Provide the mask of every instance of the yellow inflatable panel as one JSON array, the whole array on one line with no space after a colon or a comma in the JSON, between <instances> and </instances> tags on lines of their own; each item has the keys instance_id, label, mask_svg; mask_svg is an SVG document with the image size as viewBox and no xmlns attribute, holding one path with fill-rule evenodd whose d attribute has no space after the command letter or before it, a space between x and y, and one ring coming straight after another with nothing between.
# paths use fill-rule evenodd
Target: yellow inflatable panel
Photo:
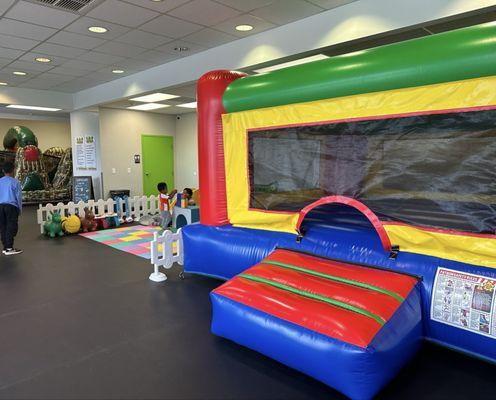
<instances>
[{"instance_id":1,"label":"yellow inflatable panel","mask_svg":"<svg viewBox=\"0 0 496 400\"><path fill-rule=\"evenodd\" d=\"M382 116L405 115L411 114L487 108L496 106L496 77L482 78L344 97L240 112L223 115L224 146L228 216L231 223L235 226L295 233L298 213L267 212L249 209L249 194L247 132L258 129L349 120ZM428 232L414 228L388 225L386 228L393 244L399 245L403 250L445 258L479 265L496 267L496 238L473 236L452 235L436 232Z\"/></svg>"}]
</instances>

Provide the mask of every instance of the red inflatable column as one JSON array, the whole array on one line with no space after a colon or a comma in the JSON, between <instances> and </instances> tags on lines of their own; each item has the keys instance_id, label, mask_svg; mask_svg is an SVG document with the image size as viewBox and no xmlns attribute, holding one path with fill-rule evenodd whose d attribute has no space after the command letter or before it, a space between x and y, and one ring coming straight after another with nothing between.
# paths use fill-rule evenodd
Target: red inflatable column
<instances>
[{"instance_id":1,"label":"red inflatable column","mask_svg":"<svg viewBox=\"0 0 496 400\"><path fill-rule=\"evenodd\" d=\"M199 160L199 179L201 203L200 212L200 220L203 225L222 225L228 223L225 177L223 138L222 115L225 111L223 106L222 99L225 90L231 82L245 76L243 73L225 70L215 70L207 73L200 78L197 85L198 115L198 138Z\"/></svg>"}]
</instances>

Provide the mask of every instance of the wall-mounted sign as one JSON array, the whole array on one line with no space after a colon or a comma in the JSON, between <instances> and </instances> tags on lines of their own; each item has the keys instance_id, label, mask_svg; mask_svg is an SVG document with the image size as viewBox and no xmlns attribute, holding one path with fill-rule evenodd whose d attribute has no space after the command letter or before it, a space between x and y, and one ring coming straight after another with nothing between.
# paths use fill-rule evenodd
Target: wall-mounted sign
<instances>
[{"instance_id":1,"label":"wall-mounted sign","mask_svg":"<svg viewBox=\"0 0 496 400\"><path fill-rule=\"evenodd\" d=\"M85 145L84 143L85 149L84 148L85 156L85 161L86 167L87 169L91 169L93 170L97 168L96 161L96 148L95 137L92 135L86 135L85 138Z\"/></svg>"},{"instance_id":2,"label":"wall-mounted sign","mask_svg":"<svg viewBox=\"0 0 496 400\"><path fill-rule=\"evenodd\" d=\"M135 154L137 155L134 155L134 160L135 164L139 164L141 162L141 158L139 154Z\"/></svg>"},{"instance_id":3,"label":"wall-mounted sign","mask_svg":"<svg viewBox=\"0 0 496 400\"><path fill-rule=\"evenodd\" d=\"M92 170L97 170L97 164L96 143L94 135L87 135L83 136L79 136L75 138L75 145L76 161L75 170L85 170L87 169Z\"/></svg>"},{"instance_id":4,"label":"wall-mounted sign","mask_svg":"<svg viewBox=\"0 0 496 400\"><path fill-rule=\"evenodd\" d=\"M82 169L86 169L85 155L84 146L84 138L83 136L79 136L75 138L75 150L76 158L75 156L76 163L75 168L80 170Z\"/></svg>"}]
</instances>

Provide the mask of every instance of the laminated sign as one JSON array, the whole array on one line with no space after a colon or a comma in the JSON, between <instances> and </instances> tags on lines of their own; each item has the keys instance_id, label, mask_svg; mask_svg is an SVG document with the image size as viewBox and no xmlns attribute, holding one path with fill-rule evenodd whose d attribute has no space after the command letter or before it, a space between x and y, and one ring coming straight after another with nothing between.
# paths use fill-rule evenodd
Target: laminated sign
<instances>
[{"instance_id":1,"label":"laminated sign","mask_svg":"<svg viewBox=\"0 0 496 400\"><path fill-rule=\"evenodd\" d=\"M443 323L496 339L496 301L495 297L496 279L448 269L439 267L435 279L431 308L431 319Z\"/></svg>"}]
</instances>

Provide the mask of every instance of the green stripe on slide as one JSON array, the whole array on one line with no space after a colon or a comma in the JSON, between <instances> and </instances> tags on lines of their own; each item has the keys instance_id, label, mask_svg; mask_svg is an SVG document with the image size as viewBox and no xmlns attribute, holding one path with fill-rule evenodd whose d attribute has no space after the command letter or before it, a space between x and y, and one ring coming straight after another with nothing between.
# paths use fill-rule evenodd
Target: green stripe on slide
<instances>
[{"instance_id":1,"label":"green stripe on slide","mask_svg":"<svg viewBox=\"0 0 496 400\"><path fill-rule=\"evenodd\" d=\"M264 284L305 297L315 300L321 301L334 306L353 312L360 314L373 319L381 325L381 326L385 324L385 320L379 316L364 309L350 305L346 303L329 298L324 296L301 290L264 278L259 277L243 273L237 276L245 279Z\"/></svg>"},{"instance_id":2,"label":"green stripe on slide","mask_svg":"<svg viewBox=\"0 0 496 400\"><path fill-rule=\"evenodd\" d=\"M320 272L315 271L302 267L290 264L274 261L268 260L264 260L260 263L266 264L273 265L301 272L333 281L350 285L370 290L390 296L399 301L400 303L404 301L404 298L400 295L392 291L373 285L361 282L354 280L331 275Z\"/></svg>"}]
</instances>

